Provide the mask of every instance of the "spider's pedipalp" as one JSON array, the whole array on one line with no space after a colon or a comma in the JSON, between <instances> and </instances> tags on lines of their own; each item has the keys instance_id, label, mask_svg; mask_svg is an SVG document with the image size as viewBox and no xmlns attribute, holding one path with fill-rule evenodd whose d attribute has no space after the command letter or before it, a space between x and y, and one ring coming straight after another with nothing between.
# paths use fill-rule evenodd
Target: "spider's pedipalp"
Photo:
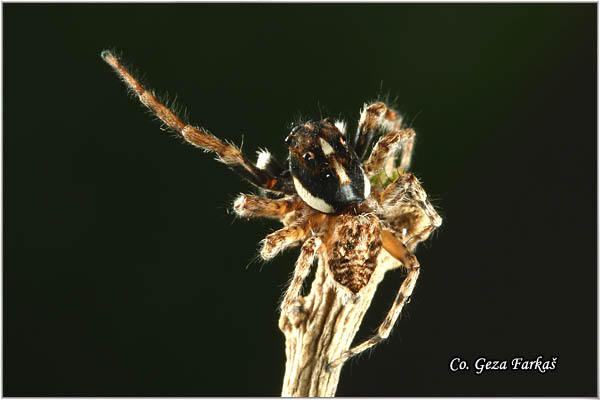
<instances>
[{"instance_id":1,"label":"spider's pedipalp","mask_svg":"<svg viewBox=\"0 0 600 400\"><path fill-rule=\"evenodd\" d=\"M141 103L157 116L168 127L181 134L185 140L195 146L217 154L218 159L253 184L264 189L291 194L295 193L291 181L286 181L270 174L265 170L258 168L243 155L239 148L216 137L204 129L185 124L167 107L158 101L154 95L139 83L110 51L103 51L100 56L107 62L126 84L138 97Z\"/></svg>"}]
</instances>

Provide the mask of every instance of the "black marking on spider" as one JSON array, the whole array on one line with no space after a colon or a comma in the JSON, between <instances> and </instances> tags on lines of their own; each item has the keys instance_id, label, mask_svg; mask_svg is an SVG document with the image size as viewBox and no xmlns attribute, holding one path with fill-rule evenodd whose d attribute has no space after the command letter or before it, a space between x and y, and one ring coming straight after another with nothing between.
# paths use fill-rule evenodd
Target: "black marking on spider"
<instances>
[{"instance_id":1,"label":"black marking on spider","mask_svg":"<svg viewBox=\"0 0 600 400\"><path fill-rule=\"evenodd\" d=\"M370 183L364 172L362 165L353 148L348 146L345 136L331 120L327 118L321 121L311 121L295 127L285 140L290 152L289 165L296 192L311 207L324 213L337 213L351 205L362 202L370 195Z\"/></svg>"}]
</instances>

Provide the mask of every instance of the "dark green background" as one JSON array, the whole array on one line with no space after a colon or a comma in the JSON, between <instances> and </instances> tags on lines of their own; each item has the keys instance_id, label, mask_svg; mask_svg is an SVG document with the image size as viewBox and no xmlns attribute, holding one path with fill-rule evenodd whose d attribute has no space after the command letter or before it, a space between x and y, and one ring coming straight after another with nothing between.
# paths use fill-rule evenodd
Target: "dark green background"
<instances>
[{"instance_id":1,"label":"dark green background","mask_svg":"<svg viewBox=\"0 0 600 400\"><path fill-rule=\"evenodd\" d=\"M549 396L596 396L596 274L596 121L597 21L595 4L335 4L266 5L262 4L72 5L4 4L4 247L3 372L4 395L275 396L280 393L285 356L276 310L299 250L293 248L266 265L257 260L258 241L279 226L274 221L237 221L228 210L236 194L254 190L208 155L164 133L99 57L101 49L116 47L154 90L174 98L189 111L189 119L221 137L240 143L251 157L259 147L269 147L281 160L286 156L283 140L294 117L345 116L353 132L361 105L385 93L398 98L398 107L418 133L413 169L445 218L440 232L417 252L424 271L411 302L388 342L344 366L338 395L350 396L540 395ZM490 359L533 358L558 356L557 370L546 372L449 372L448 363L457 355L471 363L481 355ZM380 323L402 278L395 271L387 277L359 335L364 338Z\"/></svg>"}]
</instances>

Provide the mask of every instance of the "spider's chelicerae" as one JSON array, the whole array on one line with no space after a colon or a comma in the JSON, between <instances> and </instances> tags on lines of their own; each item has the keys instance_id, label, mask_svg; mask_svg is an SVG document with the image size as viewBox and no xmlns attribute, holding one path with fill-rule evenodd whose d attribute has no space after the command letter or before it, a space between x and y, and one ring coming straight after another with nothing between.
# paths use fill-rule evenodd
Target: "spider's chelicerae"
<instances>
[{"instance_id":1,"label":"spider's chelicerae","mask_svg":"<svg viewBox=\"0 0 600 400\"><path fill-rule=\"evenodd\" d=\"M373 346L388 336L405 303L412 294L419 272L419 264L413 252L417 244L427 239L443 221L428 200L426 193L416 177L407 171L411 161L415 132L402 126L402 120L398 113L381 102L365 106L360 115L357 133L352 144L346 136L346 123L327 118L296 125L285 139L290 156L283 168L266 149L259 152L256 164L247 159L237 147L219 139L203 129L186 124L138 83L111 52L105 50L101 56L117 73L143 104L170 128L182 135L191 144L218 155L218 159L251 183L265 191L269 196L242 194L235 200L233 208L239 216L279 219L284 227L268 235L262 242L261 257L268 261L287 247L302 244L294 275L281 304L282 312L292 312L315 256L327 266L330 281L342 296L357 296L368 284L375 268L378 255L385 250L407 269L408 273L389 312L373 337L343 353L330 367L338 366L351 357ZM381 136L369 152L376 133Z\"/></svg>"}]
</instances>

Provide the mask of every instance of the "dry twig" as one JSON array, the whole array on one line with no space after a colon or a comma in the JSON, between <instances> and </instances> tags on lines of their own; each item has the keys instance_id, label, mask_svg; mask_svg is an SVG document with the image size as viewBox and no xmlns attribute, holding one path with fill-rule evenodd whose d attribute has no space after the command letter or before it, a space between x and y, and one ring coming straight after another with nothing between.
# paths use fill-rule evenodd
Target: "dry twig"
<instances>
[{"instance_id":1,"label":"dry twig","mask_svg":"<svg viewBox=\"0 0 600 400\"><path fill-rule=\"evenodd\" d=\"M282 313L278 325L285 335L287 360L282 392L282 397L330 397L335 395L342 367L328 368L330 362L339 358L345 351L349 349L375 294L377 287L387 271L398 267L398 262L386 252L382 252L377 261L377 266L368 284L354 302L343 300L348 298L339 294L335 285L328 276L324 265L320 260L310 292L307 296L298 298L298 313ZM411 279L416 279L418 271Z\"/></svg>"}]
</instances>

